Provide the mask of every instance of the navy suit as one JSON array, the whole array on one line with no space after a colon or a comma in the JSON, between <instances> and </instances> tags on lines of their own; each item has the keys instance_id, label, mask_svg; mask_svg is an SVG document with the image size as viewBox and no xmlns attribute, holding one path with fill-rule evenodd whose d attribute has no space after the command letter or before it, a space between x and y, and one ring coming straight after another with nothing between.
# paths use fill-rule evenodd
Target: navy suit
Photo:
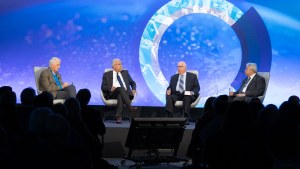
<instances>
[{"instance_id":1,"label":"navy suit","mask_svg":"<svg viewBox=\"0 0 300 169\"><path fill-rule=\"evenodd\" d=\"M119 73L121 73L123 79L127 90L124 89L126 88L120 87L118 88L113 91L111 91L111 89L113 85L113 71L109 71L104 73L102 79L102 83L101 88L106 99L116 99L118 100L117 105L117 115L120 116L123 110L123 106L124 104L129 107L134 96L133 95L132 90L136 90L136 84L134 80L132 79L127 70L123 70Z\"/></svg>"},{"instance_id":2,"label":"navy suit","mask_svg":"<svg viewBox=\"0 0 300 169\"><path fill-rule=\"evenodd\" d=\"M245 93L245 97L236 97L232 100L246 101L247 102L251 101L252 98L255 98L259 96L262 96L264 93L266 85L265 80L264 78L257 74L256 74L250 82L247 87ZM240 93L242 93L243 88L248 78L245 78L242 83L241 87L235 92L234 91L234 96L235 96Z\"/></svg>"},{"instance_id":3,"label":"navy suit","mask_svg":"<svg viewBox=\"0 0 300 169\"><path fill-rule=\"evenodd\" d=\"M183 102L183 107L184 115L189 115L191 104L196 100L199 95L200 87L197 76L195 74L188 72L186 72L185 90L187 91L191 91L195 94L194 95L188 96L178 92L177 90L176 92L177 81L178 83L179 74L176 74L171 77L170 83L167 89L171 89L171 94L166 96L166 111L169 113L173 113L174 105L177 100L182 100Z\"/></svg>"}]
</instances>

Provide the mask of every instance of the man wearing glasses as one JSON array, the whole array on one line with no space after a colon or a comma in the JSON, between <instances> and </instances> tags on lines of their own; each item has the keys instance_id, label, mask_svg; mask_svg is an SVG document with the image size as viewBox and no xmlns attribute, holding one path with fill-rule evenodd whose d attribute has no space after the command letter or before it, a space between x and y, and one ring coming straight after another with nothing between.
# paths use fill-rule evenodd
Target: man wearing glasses
<instances>
[{"instance_id":1,"label":"man wearing glasses","mask_svg":"<svg viewBox=\"0 0 300 169\"><path fill-rule=\"evenodd\" d=\"M256 97L261 96L264 94L266 83L265 84L265 79L261 76L257 74L257 67L256 63L247 63L246 65L245 74L247 77L243 80L241 85L239 89L235 92L229 92L229 101L242 101L249 102L254 98L258 98Z\"/></svg>"},{"instance_id":2,"label":"man wearing glasses","mask_svg":"<svg viewBox=\"0 0 300 169\"><path fill-rule=\"evenodd\" d=\"M131 106L131 100L133 99L136 92L136 84L134 80L131 77L128 71L122 69L122 64L120 59L113 59L112 64L112 66L113 70L111 71L105 72L103 75L101 88L103 92L106 99L117 99L117 106L116 111L117 111L116 115L117 123L122 123L122 115L124 104L125 104L129 111L129 112L133 113L137 108Z\"/></svg>"},{"instance_id":3,"label":"man wearing glasses","mask_svg":"<svg viewBox=\"0 0 300 169\"><path fill-rule=\"evenodd\" d=\"M185 71L187 70L187 66L185 62L181 61L178 64L177 69L178 73L172 76L168 87L166 93L166 112L167 112L169 116L173 114L174 107L175 102L179 100L184 102L183 103L183 116L188 118L191 106L191 105L197 98L199 94L200 88L200 87L197 76L195 74Z\"/></svg>"}]
</instances>

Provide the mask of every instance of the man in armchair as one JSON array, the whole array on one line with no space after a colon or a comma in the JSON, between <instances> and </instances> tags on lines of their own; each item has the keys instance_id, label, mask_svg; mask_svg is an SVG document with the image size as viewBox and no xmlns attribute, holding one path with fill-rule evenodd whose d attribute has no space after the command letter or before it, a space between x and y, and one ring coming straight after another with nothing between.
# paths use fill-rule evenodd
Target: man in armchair
<instances>
[{"instance_id":1,"label":"man in armchair","mask_svg":"<svg viewBox=\"0 0 300 169\"><path fill-rule=\"evenodd\" d=\"M199 95L200 87L197 76L195 74L185 71L187 70L187 66L185 62L181 61L178 64L177 69L178 73L172 76L168 87L166 93L166 110L169 116L173 114L174 105L176 101L180 100L183 101L183 115L184 117L188 117L190 112L191 104L196 100Z\"/></svg>"},{"instance_id":2,"label":"man in armchair","mask_svg":"<svg viewBox=\"0 0 300 169\"><path fill-rule=\"evenodd\" d=\"M113 70L104 73L102 79L102 83L101 88L106 99L117 99L117 106L116 111L117 109L116 115L117 123L122 123L122 115L124 104L125 104L128 109L130 113L134 113L137 109L136 107L131 106L131 102L133 99L136 92L136 84L134 80L131 77L128 71L122 69L122 64L120 59L113 59L112 64L112 66Z\"/></svg>"},{"instance_id":3,"label":"man in armchair","mask_svg":"<svg viewBox=\"0 0 300 169\"><path fill-rule=\"evenodd\" d=\"M60 69L61 61L60 59L56 57L52 57L49 62L49 67L41 72L38 82L39 84L39 90L41 91L45 91L50 92L53 96L54 99L67 99L71 97L75 98L76 96L76 89L74 85L73 84L69 85L67 82L63 82L61 74L57 71Z\"/></svg>"}]
</instances>

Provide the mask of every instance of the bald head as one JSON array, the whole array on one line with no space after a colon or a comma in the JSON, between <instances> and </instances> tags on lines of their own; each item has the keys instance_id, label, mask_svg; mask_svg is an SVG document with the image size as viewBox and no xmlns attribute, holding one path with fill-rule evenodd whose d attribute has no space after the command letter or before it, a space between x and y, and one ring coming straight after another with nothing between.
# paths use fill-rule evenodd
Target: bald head
<instances>
[{"instance_id":1,"label":"bald head","mask_svg":"<svg viewBox=\"0 0 300 169\"><path fill-rule=\"evenodd\" d=\"M186 63L184 61L180 61L179 63L178 61L177 70L179 75L180 73L180 75L185 73L186 71L186 67L187 69Z\"/></svg>"}]
</instances>

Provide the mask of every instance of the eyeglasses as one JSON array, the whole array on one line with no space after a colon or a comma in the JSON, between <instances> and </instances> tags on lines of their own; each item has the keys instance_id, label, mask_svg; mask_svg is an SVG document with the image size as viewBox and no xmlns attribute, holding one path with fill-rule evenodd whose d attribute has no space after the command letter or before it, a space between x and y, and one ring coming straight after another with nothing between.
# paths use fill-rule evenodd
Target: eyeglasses
<instances>
[{"instance_id":1,"label":"eyeglasses","mask_svg":"<svg viewBox=\"0 0 300 169\"><path fill-rule=\"evenodd\" d=\"M185 66L176 66L179 68L183 68Z\"/></svg>"}]
</instances>

